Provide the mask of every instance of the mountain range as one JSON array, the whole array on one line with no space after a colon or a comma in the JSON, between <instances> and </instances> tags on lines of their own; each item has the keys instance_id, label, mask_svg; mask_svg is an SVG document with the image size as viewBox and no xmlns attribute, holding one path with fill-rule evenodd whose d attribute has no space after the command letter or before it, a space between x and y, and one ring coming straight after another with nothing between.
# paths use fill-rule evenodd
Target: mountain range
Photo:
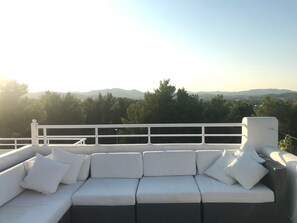
<instances>
[{"instance_id":1,"label":"mountain range","mask_svg":"<svg viewBox=\"0 0 297 223\"><path fill-rule=\"evenodd\" d=\"M297 100L297 92L285 89L251 89L253 90L231 92L219 91L209 91L187 92L190 94L198 94L200 99L208 100L219 94L224 96L225 99L235 100L240 99L255 99L270 96L282 99L292 99ZM137 100L139 99L143 99L145 93L134 89L132 90L128 90L117 88L111 88L113 89L94 90L86 92L70 92L74 95L80 99L85 99L88 97L96 97L100 94L105 95L110 92L114 97L124 97L133 99ZM35 93L29 92L28 95L29 98L38 98L46 92L37 92ZM61 94L66 94L59 92L55 92Z\"/></svg>"}]
</instances>

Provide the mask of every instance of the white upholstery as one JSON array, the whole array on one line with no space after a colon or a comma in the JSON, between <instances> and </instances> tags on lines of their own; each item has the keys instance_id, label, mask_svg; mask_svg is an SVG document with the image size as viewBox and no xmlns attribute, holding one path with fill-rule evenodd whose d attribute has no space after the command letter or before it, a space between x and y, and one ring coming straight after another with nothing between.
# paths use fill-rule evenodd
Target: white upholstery
<instances>
[{"instance_id":1,"label":"white upholstery","mask_svg":"<svg viewBox=\"0 0 297 223\"><path fill-rule=\"evenodd\" d=\"M80 154L83 156L83 160L77 179L77 181L84 181L88 178L90 171L90 164L91 156L89 155ZM32 158L24 162L25 167L27 174L29 171L32 167L35 161L36 157L32 157ZM52 153L45 157L52 159Z\"/></svg>"},{"instance_id":2,"label":"white upholstery","mask_svg":"<svg viewBox=\"0 0 297 223\"><path fill-rule=\"evenodd\" d=\"M91 177L94 178L141 178L143 174L143 168L142 157L141 153L135 153L96 153L91 156Z\"/></svg>"},{"instance_id":3,"label":"white upholstery","mask_svg":"<svg viewBox=\"0 0 297 223\"><path fill-rule=\"evenodd\" d=\"M91 156L89 155L84 155L83 161L77 178L78 181L84 181L88 178L90 170L90 164Z\"/></svg>"},{"instance_id":4,"label":"white upholstery","mask_svg":"<svg viewBox=\"0 0 297 223\"><path fill-rule=\"evenodd\" d=\"M254 148L250 148L246 150L243 150L245 151L239 149L235 152L235 156L239 157L240 156L245 156L249 157L254 160L258 163L261 164L265 162L265 160L259 156Z\"/></svg>"},{"instance_id":5,"label":"white upholstery","mask_svg":"<svg viewBox=\"0 0 297 223\"><path fill-rule=\"evenodd\" d=\"M232 153L225 150L221 156L215 162L215 163L210 166L205 172L205 174L226 184L231 185L237 182L236 181L233 177L232 177L226 173L225 173L224 169L231 163L232 163L235 158L236 157L231 154Z\"/></svg>"},{"instance_id":6,"label":"white upholstery","mask_svg":"<svg viewBox=\"0 0 297 223\"><path fill-rule=\"evenodd\" d=\"M193 176L165 176L163 177L143 177L140 181L138 188L137 195L137 203L200 203L201 199L200 193L196 183Z\"/></svg>"},{"instance_id":7,"label":"white upholstery","mask_svg":"<svg viewBox=\"0 0 297 223\"><path fill-rule=\"evenodd\" d=\"M74 205L101 206L118 206L131 205L135 205L135 197L138 184L139 180L137 179L97 179L89 178L86 182L72 197L73 206Z\"/></svg>"},{"instance_id":8,"label":"white upholstery","mask_svg":"<svg viewBox=\"0 0 297 223\"><path fill-rule=\"evenodd\" d=\"M36 158L34 164L28 173L28 174L20 184L23 188L30 189L40 192L44 194L48 194L55 193L62 179L65 175L69 169L69 165L65 164L52 160L37 153Z\"/></svg>"},{"instance_id":9,"label":"white upholstery","mask_svg":"<svg viewBox=\"0 0 297 223\"><path fill-rule=\"evenodd\" d=\"M256 161L253 158L246 155L247 156L242 155L244 156L240 156L224 169L225 173L226 173L238 181L245 189L249 190L263 178L268 172L268 170Z\"/></svg>"},{"instance_id":10,"label":"white upholstery","mask_svg":"<svg viewBox=\"0 0 297 223\"><path fill-rule=\"evenodd\" d=\"M25 190L18 184L26 177L26 172L23 163L22 163L15 166L0 173L0 206L1 206L12 199L19 194Z\"/></svg>"},{"instance_id":11,"label":"white upholstery","mask_svg":"<svg viewBox=\"0 0 297 223\"><path fill-rule=\"evenodd\" d=\"M149 151L143 153L144 171L144 176L165 176L192 175L196 175L195 152L193 151Z\"/></svg>"},{"instance_id":12,"label":"white upholstery","mask_svg":"<svg viewBox=\"0 0 297 223\"><path fill-rule=\"evenodd\" d=\"M83 162L84 156L79 154L74 154L67 151L65 151L61 149L52 149L52 152L51 159L68 165L70 167L66 174L63 178L61 182L62 183L67 184L71 184L77 182L78 175L79 173Z\"/></svg>"},{"instance_id":13,"label":"white upholstery","mask_svg":"<svg viewBox=\"0 0 297 223\"><path fill-rule=\"evenodd\" d=\"M64 214L71 206L71 197L74 192L84 183L82 182L78 182L70 185L60 185L56 193L51 195L44 195L40 193L29 190L25 191L2 207L0 209L0 222L3 223L57 223Z\"/></svg>"},{"instance_id":14,"label":"white upholstery","mask_svg":"<svg viewBox=\"0 0 297 223\"><path fill-rule=\"evenodd\" d=\"M196 153L196 160L197 170L199 174L204 174L205 170L207 170L222 154L224 150L197 150Z\"/></svg>"},{"instance_id":15,"label":"white upholstery","mask_svg":"<svg viewBox=\"0 0 297 223\"><path fill-rule=\"evenodd\" d=\"M212 178L205 175L196 175L195 178L201 193L202 198L202 202L207 203L259 203L274 202L274 195L273 191L264 185L260 183L256 185L250 190L245 189L239 184L228 185L218 181Z\"/></svg>"}]
</instances>

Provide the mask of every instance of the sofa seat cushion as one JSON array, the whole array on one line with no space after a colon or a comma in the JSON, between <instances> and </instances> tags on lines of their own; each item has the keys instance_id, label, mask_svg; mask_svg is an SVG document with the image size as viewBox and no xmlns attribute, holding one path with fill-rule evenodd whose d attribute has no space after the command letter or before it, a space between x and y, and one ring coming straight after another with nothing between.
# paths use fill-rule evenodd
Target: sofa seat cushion
<instances>
[{"instance_id":1,"label":"sofa seat cushion","mask_svg":"<svg viewBox=\"0 0 297 223\"><path fill-rule=\"evenodd\" d=\"M232 185L228 185L214 179L205 175L196 175L195 179L200 190L202 198L202 202L207 203L259 203L274 202L274 192L263 184L259 183L250 190L245 189L238 183Z\"/></svg>"},{"instance_id":2,"label":"sofa seat cushion","mask_svg":"<svg viewBox=\"0 0 297 223\"><path fill-rule=\"evenodd\" d=\"M22 223L26 222L35 223L57 223L66 212L71 206L71 195L84 183L81 181L71 185L60 185L56 193L49 195L44 195L40 193L31 190L27 190L22 193L18 196L0 208L0 222L7 223Z\"/></svg>"},{"instance_id":3,"label":"sofa seat cushion","mask_svg":"<svg viewBox=\"0 0 297 223\"><path fill-rule=\"evenodd\" d=\"M118 206L131 205L135 205L135 200L136 192L139 180L137 179L99 179L90 178L86 182L72 197L73 205L88 206Z\"/></svg>"},{"instance_id":4,"label":"sofa seat cushion","mask_svg":"<svg viewBox=\"0 0 297 223\"><path fill-rule=\"evenodd\" d=\"M193 176L162 176L160 177L145 177L141 178L138 189L137 194L137 202L140 203L201 203L201 198L199 190Z\"/></svg>"}]
</instances>

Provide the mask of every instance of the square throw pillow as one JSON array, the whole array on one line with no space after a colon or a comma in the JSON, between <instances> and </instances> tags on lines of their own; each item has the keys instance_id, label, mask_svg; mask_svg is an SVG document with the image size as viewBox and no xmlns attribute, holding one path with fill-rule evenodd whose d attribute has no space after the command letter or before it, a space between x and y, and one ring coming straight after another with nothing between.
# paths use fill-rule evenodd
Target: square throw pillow
<instances>
[{"instance_id":1,"label":"square throw pillow","mask_svg":"<svg viewBox=\"0 0 297 223\"><path fill-rule=\"evenodd\" d=\"M240 156L224 169L225 173L237 180L245 189L249 190L263 178L268 172L268 170L249 156Z\"/></svg>"},{"instance_id":2,"label":"square throw pillow","mask_svg":"<svg viewBox=\"0 0 297 223\"><path fill-rule=\"evenodd\" d=\"M28 174L32 167L35 162L36 158L37 157L34 157L24 162L24 166L27 174Z\"/></svg>"},{"instance_id":3,"label":"square throw pillow","mask_svg":"<svg viewBox=\"0 0 297 223\"><path fill-rule=\"evenodd\" d=\"M232 177L229 175L225 173L224 168L225 168L235 160L235 156L232 155L231 152L229 152L225 150L218 160L205 171L205 174L217 180L229 185L236 183L236 180Z\"/></svg>"},{"instance_id":4,"label":"square throw pillow","mask_svg":"<svg viewBox=\"0 0 297 223\"><path fill-rule=\"evenodd\" d=\"M24 166L27 173L27 175L35 162L36 157L37 156L33 157L25 161L24 162ZM49 156L44 156L47 158L51 159L51 155L47 155Z\"/></svg>"},{"instance_id":5,"label":"square throw pillow","mask_svg":"<svg viewBox=\"0 0 297 223\"><path fill-rule=\"evenodd\" d=\"M235 156L239 156L241 152L242 153L243 151L247 151L251 149L256 149L247 141L244 143L240 145L242 146L238 147L240 148L236 150L234 154Z\"/></svg>"},{"instance_id":6,"label":"square throw pillow","mask_svg":"<svg viewBox=\"0 0 297 223\"><path fill-rule=\"evenodd\" d=\"M256 149L249 149L249 150L241 152L239 155L240 156L246 156L254 160L258 163L261 164L265 162L265 160L259 156L255 150Z\"/></svg>"},{"instance_id":7,"label":"square throw pillow","mask_svg":"<svg viewBox=\"0 0 297 223\"><path fill-rule=\"evenodd\" d=\"M70 167L68 171L61 181L61 183L66 184L72 184L76 182L77 182L78 175L82 165L84 156L79 154L75 154L65 151L61 149L53 148L52 151L52 160L53 160L69 165Z\"/></svg>"},{"instance_id":8,"label":"square throw pillow","mask_svg":"<svg viewBox=\"0 0 297 223\"><path fill-rule=\"evenodd\" d=\"M39 154L36 154L36 158L34 163L30 169L27 176L24 179L20 184L23 188L34 190L48 195L49 194L55 193L57 189L59 184L64 176L67 172L69 168L69 165L64 164L54 161Z\"/></svg>"},{"instance_id":9,"label":"square throw pillow","mask_svg":"<svg viewBox=\"0 0 297 223\"><path fill-rule=\"evenodd\" d=\"M265 160L260 157L257 153L254 147L255 146L252 146L248 141L246 142L242 145L241 146L238 150L235 151L234 155L238 157L241 156L248 156L255 160L256 162L260 163L260 164L265 162Z\"/></svg>"}]
</instances>

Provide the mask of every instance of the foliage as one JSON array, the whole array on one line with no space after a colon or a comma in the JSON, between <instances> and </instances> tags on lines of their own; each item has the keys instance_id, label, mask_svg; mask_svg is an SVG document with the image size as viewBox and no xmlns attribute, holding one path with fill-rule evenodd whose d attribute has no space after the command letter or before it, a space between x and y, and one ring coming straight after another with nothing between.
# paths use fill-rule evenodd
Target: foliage
<instances>
[{"instance_id":1,"label":"foliage","mask_svg":"<svg viewBox=\"0 0 297 223\"><path fill-rule=\"evenodd\" d=\"M162 80L160 84L159 88L154 91L154 93L145 93L144 100L140 100L132 104L128 107L127 114L127 119L123 119L123 123L176 123L203 122L203 107L202 103L197 95L190 95L183 89L179 89L176 93L176 88L170 84L170 80Z\"/></svg>"},{"instance_id":2,"label":"foliage","mask_svg":"<svg viewBox=\"0 0 297 223\"><path fill-rule=\"evenodd\" d=\"M56 93L46 92L45 94L41 96L41 103L44 111L46 115L45 118L44 122L47 124L83 124L84 122L84 115L82 111L82 104L80 100L75 97L70 93L68 93L62 96Z\"/></svg>"},{"instance_id":3,"label":"foliage","mask_svg":"<svg viewBox=\"0 0 297 223\"><path fill-rule=\"evenodd\" d=\"M280 140L279 144L279 148L282 150L292 153L296 153L296 150L294 146L294 140L291 136L287 135L286 135L284 139Z\"/></svg>"},{"instance_id":4,"label":"foliage","mask_svg":"<svg viewBox=\"0 0 297 223\"><path fill-rule=\"evenodd\" d=\"M205 106L206 108L205 113L205 117L207 121L212 123L221 122L225 122L227 118L227 116L229 112L227 104L227 102L223 97L223 95L217 95L217 96L213 98L209 101L205 102Z\"/></svg>"},{"instance_id":5,"label":"foliage","mask_svg":"<svg viewBox=\"0 0 297 223\"><path fill-rule=\"evenodd\" d=\"M103 96L103 95L99 93L98 97L94 99L92 98L87 98L87 99L83 101L83 108L85 116L85 123L88 124L102 124L121 123L121 118L126 117L126 111L128 107L132 102L133 100L126 98L116 98L111 95L113 94L108 93L107 95Z\"/></svg>"},{"instance_id":6,"label":"foliage","mask_svg":"<svg viewBox=\"0 0 297 223\"><path fill-rule=\"evenodd\" d=\"M291 106L289 102L284 100L278 99L271 97L266 97L261 101L260 105L255 108L255 112L257 116L272 116L276 117L279 121L279 129L281 132L285 132L289 128L290 124L290 118Z\"/></svg>"},{"instance_id":7,"label":"foliage","mask_svg":"<svg viewBox=\"0 0 297 223\"><path fill-rule=\"evenodd\" d=\"M281 133L288 134L293 136L297 136L297 101L290 100L290 101L279 99L272 97L266 97L259 101L227 101L223 95L218 95L209 100L201 100L198 95L189 94L184 88L178 89L170 84L170 79L161 81L159 87L152 92L146 92L143 100L137 100L115 97L111 93L104 95L100 94L94 98L90 97L84 100L79 99L71 93L63 94L59 94L51 92L47 92L37 99L29 99L27 96L27 85L17 83L15 80L4 80L0 79L0 137L26 137L30 136L30 124L32 119L37 119L40 124L93 124L116 123L184 123L241 122L243 117L254 116L275 116L279 121L279 129ZM292 139L287 136L280 141L281 148L285 148L289 151L293 151L295 141L290 144Z\"/></svg>"},{"instance_id":8,"label":"foliage","mask_svg":"<svg viewBox=\"0 0 297 223\"><path fill-rule=\"evenodd\" d=\"M228 103L229 111L226 118L228 122L234 122L236 123L241 122L243 117L249 117L254 116L254 109L252 104L247 102L241 101L236 101L232 103Z\"/></svg>"},{"instance_id":9,"label":"foliage","mask_svg":"<svg viewBox=\"0 0 297 223\"><path fill-rule=\"evenodd\" d=\"M11 80L1 79L0 82L0 137L16 137L29 136L30 132L30 126L29 124L33 117L40 118L39 112L34 111L38 111L38 107L35 102L36 101L31 100L26 97L27 90L27 86L23 84L18 84L15 80Z\"/></svg>"}]
</instances>

